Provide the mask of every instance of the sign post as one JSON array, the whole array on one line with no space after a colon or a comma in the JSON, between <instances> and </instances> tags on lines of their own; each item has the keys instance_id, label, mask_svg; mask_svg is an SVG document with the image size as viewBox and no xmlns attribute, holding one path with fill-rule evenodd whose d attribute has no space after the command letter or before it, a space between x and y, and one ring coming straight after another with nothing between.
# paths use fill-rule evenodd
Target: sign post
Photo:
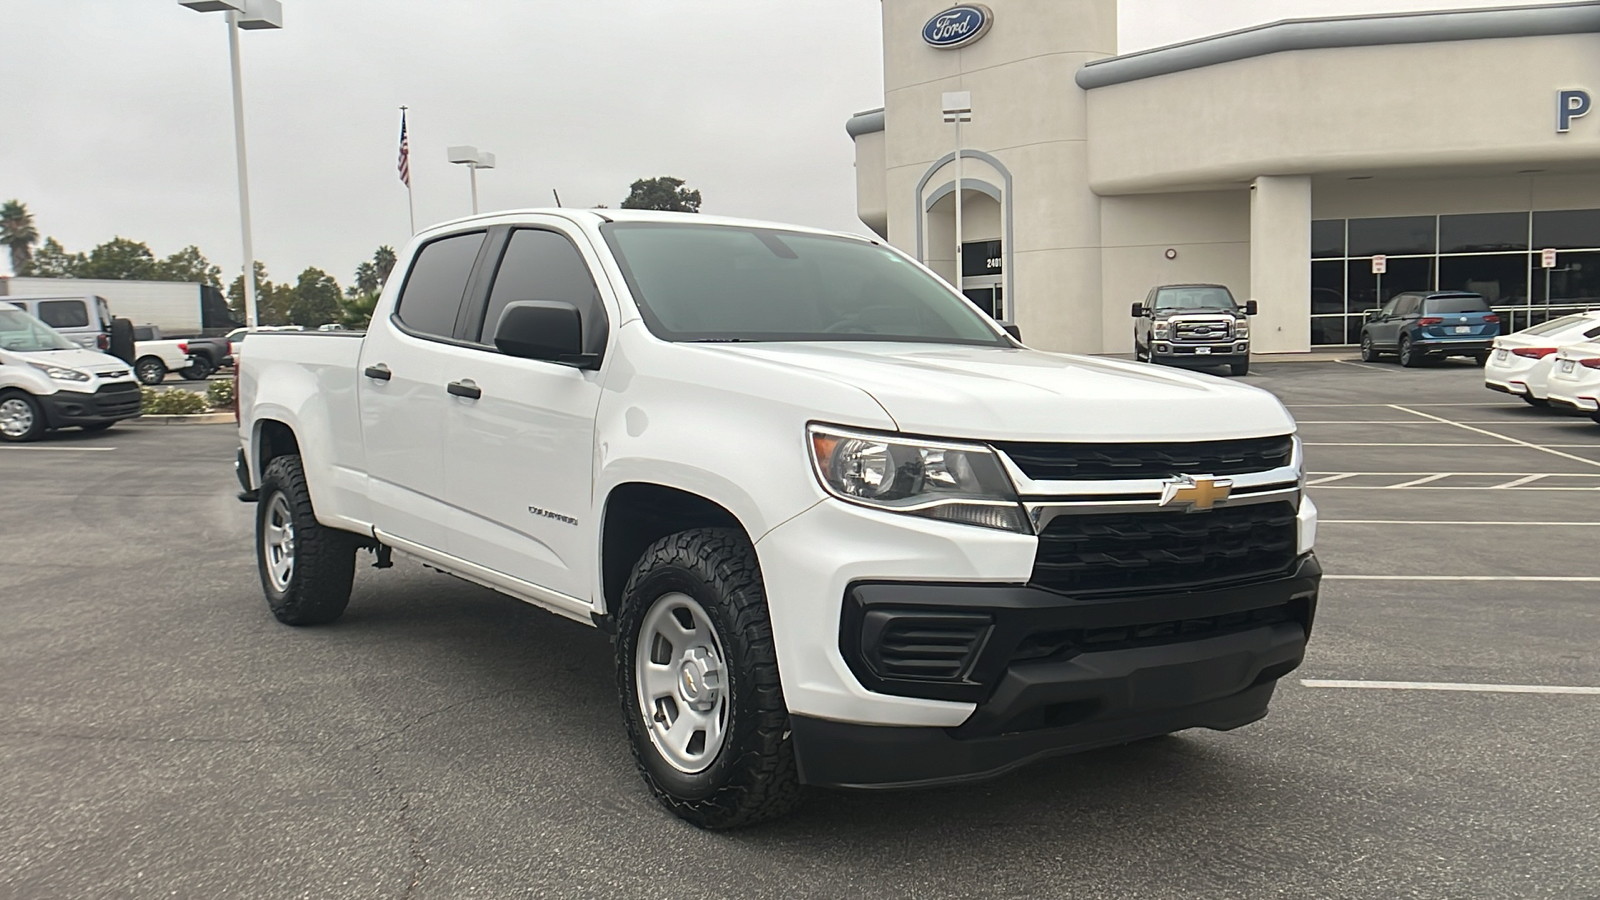
<instances>
[{"instance_id":1,"label":"sign post","mask_svg":"<svg viewBox=\"0 0 1600 900\"><path fill-rule=\"evenodd\" d=\"M1387 255L1374 255L1371 259L1371 271L1376 277L1376 306L1382 307L1385 301L1382 292L1382 276L1386 273L1387 265Z\"/></svg>"}]
</instances>

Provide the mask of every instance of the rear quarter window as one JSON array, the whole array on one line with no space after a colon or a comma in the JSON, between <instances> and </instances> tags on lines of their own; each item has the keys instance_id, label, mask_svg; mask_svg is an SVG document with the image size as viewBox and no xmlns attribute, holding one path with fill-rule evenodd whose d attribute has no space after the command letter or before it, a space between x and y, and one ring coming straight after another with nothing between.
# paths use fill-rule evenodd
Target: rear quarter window
<instances>
[{"instance_id":1,"label":"rear quarter window","mask_svg":"<svg viewBox=\"0 0 1600 900\"><path fill-rule=\"evenodd\" d=\"M87 306L82 300L51 300L38 302L38 318L46 324L54 328L75 328L89 326L89 318Z\"/></svg>"}]
</instances>

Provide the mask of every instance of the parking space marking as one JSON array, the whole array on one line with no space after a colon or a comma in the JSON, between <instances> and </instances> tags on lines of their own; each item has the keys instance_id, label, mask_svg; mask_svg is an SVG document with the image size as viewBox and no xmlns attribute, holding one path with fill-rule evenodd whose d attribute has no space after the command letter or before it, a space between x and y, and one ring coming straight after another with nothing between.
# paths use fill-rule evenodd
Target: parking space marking
<instances>
[{"instance_id":1,"label":"parking space marking","mask_svg":"<svg viewBox=\"0 0 1600 900\"><path fill-rule=\"evenodd\" d=\"M1459 472L1441 473L1419 472L1314 472L1307 473L1310 479L1305 486L1326 490L1420 490L1539 491L1600 491L1600 473ZM1453 479L1485 479L1506 479L1490 484L1462 484L1448 483ZM1579 479L1579 483L1555 483L1555 479ZM1351 479L1358 479L1364 483L1346 483ZM1388 483L1371 483L1371 479L1379 479Z\"/></svg>"},{"instance_id":2,"label":"parking space marking","mask_svg":"<svg viewBox=\"0 0 1600 900\"><path fill-rule=\"evenodd\" d=\"M1455 582L1543 582L1566 583L1600 583L1600 576L1486 576L1464 575L1393 575L1323 574L1323 580L1378 581Z\"/></svg>"},{"instance_id":3,"label":"parking space marking","mask_svg":"<svg viewBox=\"0 0 1600 900\"><path fill-rule=\"evenodd\" d=\"M1428 413L1398 405L1390 405L1394 409L1410 413L1440 423L1449 424L1490 437L1504 440L1508 442L1600 468L1600 461L1575 455L1476 427L1472 423L1456 422Z\"/></svg>"},{"instance_id":4,"label":"parking space marking","mask_svg":"<svg viewBox=\"0 0 1600 900\"><path fill-rule=\"evenodd\" d=\"M0 448L0 452L41 452L45 451L56 452L110 452L118 449L114 447L84 447L62 446L15 446Z\"/></svg>"},{"instance_id":5,"label":"parking space marking","mask_svg":"<svg viewBox=\"0 0 1600 900\"><path fill-rule=\"evenodd\" d=\"M1322 477L1306 482L1306 487L1321 485L1352 477L1358 473L1339 473Z\"/></svg>"},{"instance_id":6,"label":"parking space marking","mask_svg":"<svg viewBox=\"0 0 1600 900\"><path fill-rule=\"evenodd\" d=\"M1353 520L1319 519L1319 525L1393 525L1416 526L1489 526L1520 527L1546 526L1561 527L1600 527L1600 522L1530 521L1444 521L1422 520Z\"/></svg>"},{"instance_id":7,"label":"parking space marking","mask_svg":"<svg viewBox=\"0 0 1600 900\"><path fill-rule=\"evenodd\" d=\"M1379 403L1286 403L1287 408L1387 408L1391 404ZM1409 405L1424 407L1468 407L1491 408L1512 408L1503 403L1477 403L1457 402L1455 403L1414 403Z\"/></svg>"},{"instance_id":8,"label":"parking space marking","mask_svg":"<svg viewBox=\"0 0 1600 900\"><path fill-rule=\"evenodd\" d=\"M1543 474L1532 474L1520 477L1508 482L1490 487L1491 490L1500 489L1509 489L1521 486L1550 476Z\"/></svg>"},{"instance_id":9,"label":"parking space marking","mask_svg":"<svg viewBox=\"0 0 1600 900\"><path fill-rule=\"evenodd\" d=\"M1600 695L1600 687L1542 685L1379 681L1311 679L1301 679L1301 684L1306 687L1321 688L1437 691L1464 692L1511 693L1584 695Z\"/></svg>"},{"instance_id":10,"label":"parking space marking","mask_svg":"<svg viewBox=\"0 0 1600 900\"><path fill-rule=\"evenodd\" d=\"M1508 445L1501 443L1442 443L1420 442L1303 442L1302 446L1309 447L1406 447L1410 448L1433 447L1466 448L1504 448ZM1576 449L1600 449L1600 444L1545 444L1544 447Z\"/></svg>"},{"instance_id":11,"label":"parking space marking","mask_svg":"<svg viewBox=\"0 0 1600 900\"><path fill-rule=\"evenodd\" d=\"M1397 484L1386 486L1391 489L1398 489L1414 487L1440 480L1449 477L1448 473L1442 474L1434 474Z\"/></svg>"}]
</instances>

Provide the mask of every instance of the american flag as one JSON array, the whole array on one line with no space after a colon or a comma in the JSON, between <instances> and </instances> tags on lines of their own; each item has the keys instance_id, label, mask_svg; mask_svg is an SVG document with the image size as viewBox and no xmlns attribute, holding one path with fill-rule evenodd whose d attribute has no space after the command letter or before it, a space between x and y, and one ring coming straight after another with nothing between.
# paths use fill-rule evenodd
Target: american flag
<instances>
[{"instance_id":1,"label":"american flag","mask_svg":"<svg viewBox=\"0 0 1600 900\"><path fill-rule=\"evenodd\" d=\"M409 189L410 185L409 162L409 149L405 114L403 110L402 115L402 126L400 134L399 149L397 168L400 179Z\"/></svg>"}]
</instances>

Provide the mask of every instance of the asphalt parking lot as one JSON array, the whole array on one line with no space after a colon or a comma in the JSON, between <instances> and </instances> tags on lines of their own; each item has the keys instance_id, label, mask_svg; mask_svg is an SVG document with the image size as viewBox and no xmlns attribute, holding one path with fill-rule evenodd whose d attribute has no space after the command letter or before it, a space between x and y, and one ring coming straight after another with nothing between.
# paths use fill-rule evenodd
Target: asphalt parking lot
<instances>
[{"instance_id":1,"label":"asphalt parking lot","mask_svg":"<svg viewBox=\"0 0 1600 900\"><path fill-rule=\"evenodd\" d=\"M1600 426L1485 392L1478 369L1459 363L1421 369L1322 361L1260 365L1247 381L1280 394L1300 421L1322 525L1317 544L1328 576L1307 664L1283 682L1269 718L1233 733L1195 732L1043 763L984 786L874 795L814 790L795 818L738 833L702 833L659 810L634 772L617 709L608 640L598 632L400 560L386 573L362 567L349 613L336 626L298 631L274 623L259 592L251 546L252 509L234 501L231 428L122 425L98 436L66 432L34 446L0 448L0 705L0 897L1144 897L1596 897L1600 886L1600 693L1506 692L1502 686L1600 687ZM1472 691L1427 689L1440 683L1490 686Z\"/></svg>"}]
</instances>

